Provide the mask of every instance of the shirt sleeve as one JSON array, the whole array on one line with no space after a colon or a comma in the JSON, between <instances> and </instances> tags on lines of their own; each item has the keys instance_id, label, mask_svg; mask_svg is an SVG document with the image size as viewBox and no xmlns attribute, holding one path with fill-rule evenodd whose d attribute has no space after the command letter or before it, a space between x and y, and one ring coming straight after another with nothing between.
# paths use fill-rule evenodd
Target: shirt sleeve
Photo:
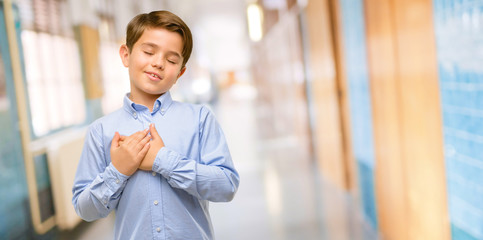
<instances>
[{"instance_id":1,"label":"shirt sleeve","mask_svg":"<svg viewBox=\"0 0 483 240\"><path fill-rule=\"evenodd\" d=\"M85 141L84 146L78 166L74 182L73 191L73 197L72 202L77 213L83 220L90 221L105 217L116 207L120 198L122 191L125 187L128 176L121 174L106 158L99 124L90 126L88 130Z\"/></svg>"},{"instance_id":2,"label":"shirt sleeve","mask_svg":"<svg viewBox=\"0 0 483 240\"><path fill-rule=\"evenodd\" d=\"M165 178L172 187L182 189L200 199L216 202L226 202L232 200L239 186L239 176L235 168L222 130L211 112L202 107L200 126L200 162L186 157L167 147L164 147L159 151L153 164L153 171L160 173Z\"/></svg>"}]
</instances>

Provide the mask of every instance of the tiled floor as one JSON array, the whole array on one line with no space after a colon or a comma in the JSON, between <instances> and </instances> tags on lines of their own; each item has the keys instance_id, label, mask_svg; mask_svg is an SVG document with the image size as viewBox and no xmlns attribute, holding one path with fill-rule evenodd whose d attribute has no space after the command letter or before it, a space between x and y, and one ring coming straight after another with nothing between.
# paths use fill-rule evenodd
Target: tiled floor
<instances>
[{"instance_id":1,"label":"tiled floor","mask_svg":"<svg viewBox=\"0 0 483 240\"><path fill-rule=\"evenodd\" d=\"M236 98L229 94L224 94L219 105L215 110L218 118L225 132L238 171L241 177L240 187L234 201L227 203L211 203L210 207L217 240L265 240L269 239L280 240L314 240L318 239L339 240L369 240L378 239L377 234L364 222L355 202L348 194L332 187L323 180L318 174L307 145L309 137L302 137L290 134L278 137L261 139L258 135L258 129L262 127L257 125L254 104L249 98ZM68 233L62 233L62 239L112 239L113 219L111 215L106 219L93 223L83 224L77 229Z\"/></svg>"}]
</instances>

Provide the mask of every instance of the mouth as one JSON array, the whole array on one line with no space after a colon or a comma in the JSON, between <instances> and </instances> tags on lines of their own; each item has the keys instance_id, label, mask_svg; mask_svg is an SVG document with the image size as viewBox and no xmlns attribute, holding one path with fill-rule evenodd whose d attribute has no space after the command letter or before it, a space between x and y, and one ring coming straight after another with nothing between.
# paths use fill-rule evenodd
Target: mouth
<instances>
[{"instance_id":1,"label":"mouth","mask_svg":"<svg viewBox=\"0 0 483 240\"><path fill-rule=\"evenodd\" d=\"M159 75L153 72L145 72L146 74L151 80L156 81L162 80L162 77Z\"/></svg>"}]
</instances>

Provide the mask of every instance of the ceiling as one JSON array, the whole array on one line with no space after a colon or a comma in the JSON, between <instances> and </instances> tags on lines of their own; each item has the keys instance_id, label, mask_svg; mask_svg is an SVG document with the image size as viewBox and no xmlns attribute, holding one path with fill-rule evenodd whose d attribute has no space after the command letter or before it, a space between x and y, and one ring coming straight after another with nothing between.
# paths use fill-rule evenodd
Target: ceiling
<instances>
[{"instance_id":1,"label":"ceiling","mask_svg":"<svg viewBox=\"0 0 483 240\"><path fill-rule=\"evenodd\" d=\"M250 42L246 25L246 0L206 0L202 1L190 0L166 0L166 8L178 15L189 25L193 33L194 43L193 59L200 66L214 72L235 70L248 68L250 56L249 53Z\"/></svg>"}]
</instances>

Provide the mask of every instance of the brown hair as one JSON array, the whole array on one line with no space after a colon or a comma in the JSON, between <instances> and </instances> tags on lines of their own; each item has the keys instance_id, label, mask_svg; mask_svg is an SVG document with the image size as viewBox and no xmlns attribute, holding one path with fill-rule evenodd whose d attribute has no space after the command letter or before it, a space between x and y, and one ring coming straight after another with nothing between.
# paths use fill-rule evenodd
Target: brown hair
<instances>
[{"instance_id":1,"label":"brown hair","mask_svg":"<svg viewBox=\"0 0 483 240\"><path fill-rule=\"evenodd\" d=\"M182 52L183 62L182 67L184 67L188 60L191 54L193 45L191 32L189 28L183 20L176 15L168 11L154 11L149 13L140 14L133 18L129 23L127 27L126 36L126 44L130 52L132 51L132 48L147 28L162 28L167 30L173 32L180 34L183 40L183 47Z\"/></svg>"}]
</instances>

